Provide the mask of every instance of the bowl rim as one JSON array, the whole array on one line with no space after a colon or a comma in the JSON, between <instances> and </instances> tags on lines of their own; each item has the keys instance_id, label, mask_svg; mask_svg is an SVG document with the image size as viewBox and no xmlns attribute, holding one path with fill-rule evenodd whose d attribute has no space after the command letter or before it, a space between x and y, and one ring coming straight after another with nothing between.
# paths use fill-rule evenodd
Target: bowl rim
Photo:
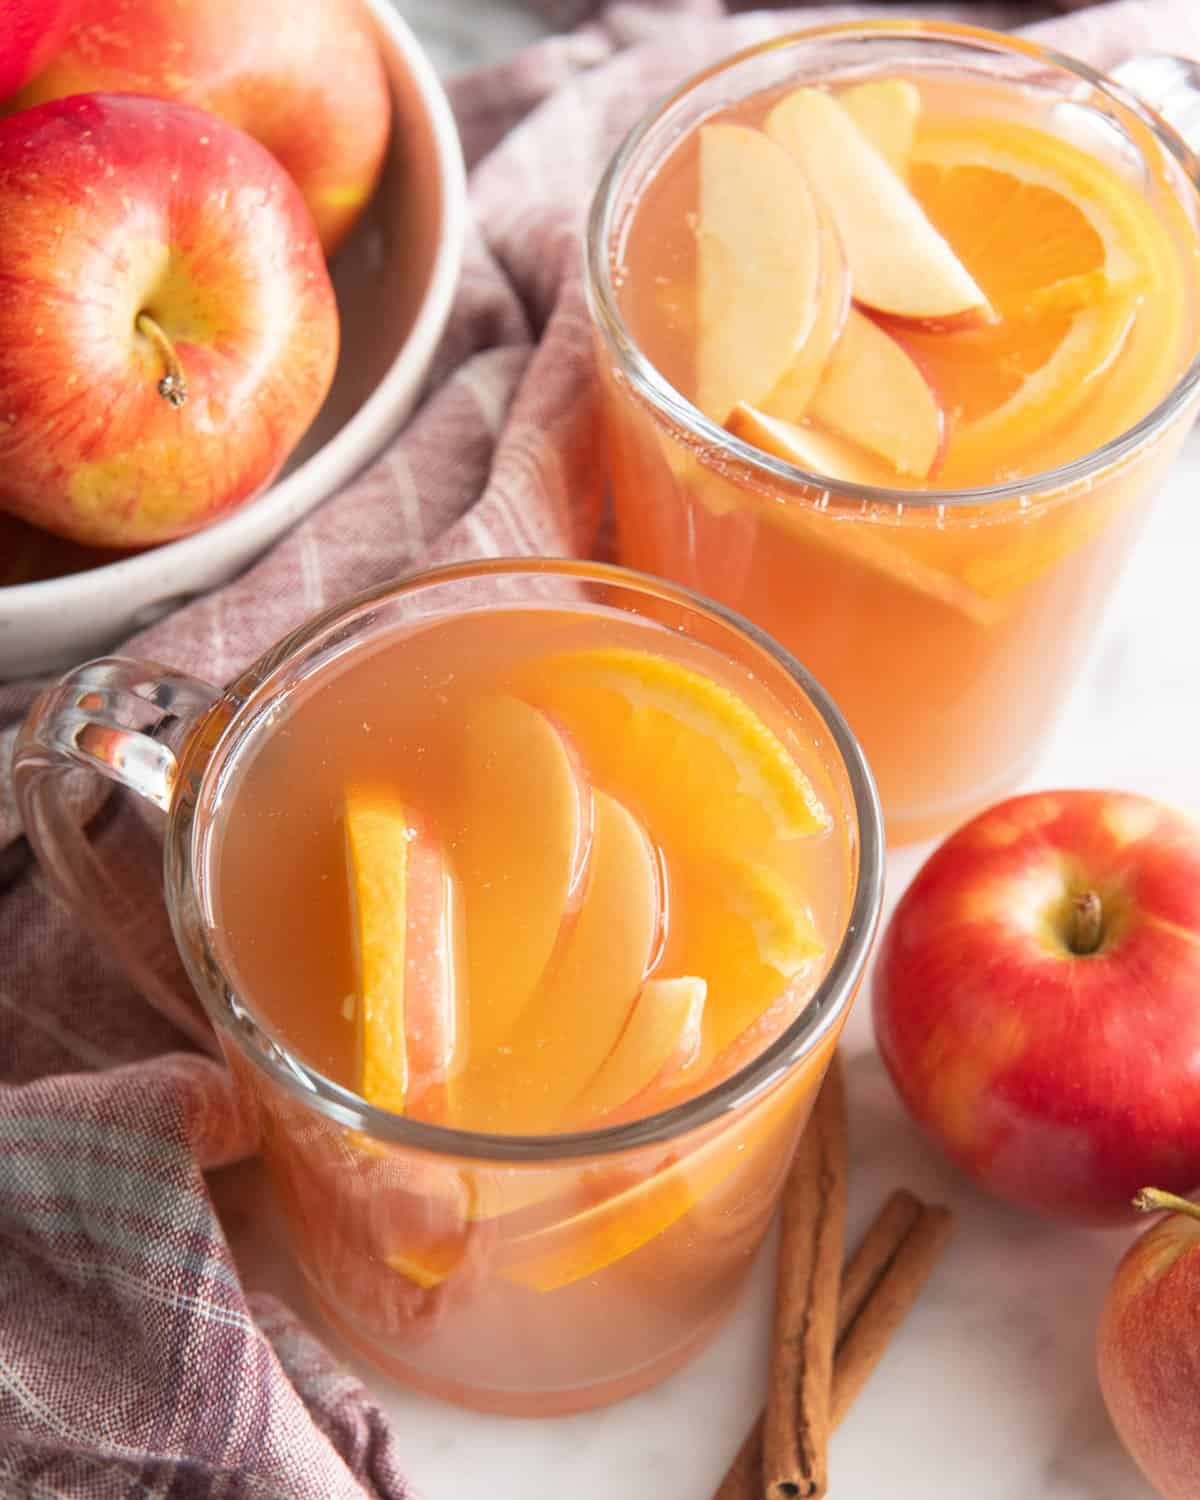
<instances>
[{"instance_id":1,"label":"bowl rim","mask_svg":"<svg viewBox=\"0 0 1200 1500\"><path fill-rule=\"evenodd\" d=\"M302 464L227 517L189 535L112 562L67 575L0 587L5 619L11 624L24 605L41 609L77 605L115 590L152 587L157 599L170 599L175 576L190 566L209 566L226 551L243 558L236 571L241 572L275 539L372 463L399 431L395 410L414 392L445 327L459 282L468 226L467 176L458 128L445 90L433 64L411 27L388 0L359 0L379 33L390 85L390 53L406 67L428 120L436 146L440 228L432 270L409 334L379 383L349 420ZM183 593L205 592L212 584L191 588L179 577Z\"/></svg>"}]
</instances>

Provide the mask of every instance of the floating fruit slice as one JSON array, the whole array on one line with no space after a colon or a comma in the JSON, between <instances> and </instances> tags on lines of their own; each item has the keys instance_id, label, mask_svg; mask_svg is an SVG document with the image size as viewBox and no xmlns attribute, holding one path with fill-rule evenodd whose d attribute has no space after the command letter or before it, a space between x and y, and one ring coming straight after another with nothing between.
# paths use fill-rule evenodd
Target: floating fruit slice
<instances>
[{"instance_id":1,"label":"floating fruit slice","mask_svg":"<svg viewBox=\"0 0 1200 1500\"><path fill-rule=\"evenodd\" d=\"M763 401L763 410L790 421L800 421L806 414L833 350L844 328L850 305L850 278L845 256L830 214L823 207L819 213L822 246L820 260L821 267L817 307L812 325L795 359L780 381Z\"/></svg>"},{"instance_id":2,"label":"floating fruit slice","mask_svg":"<svg viewBox=\"0 0 1200 1500\"><path fill-rule=\"evenodd\" d=\"M456 1041L454 892L450 872L441 847L420 818L400 799L388 791L353 786L345 794L344 825L358 991L356 1001L359 1042L359 1089L366 1101L389 1110L439 1118L444 1114L446 1084Z\"/></svg>"},{"instance_id":3,"label":"floating fruit slice","mask_svg":"<svg viewBox=\"0 0 1200 1500\"><path fill-rule=\"evenodd\" d=\"M471 1015L472 1051L489 1051L509 1032L532 995L550 959L566 917L577 907L590 835L592 797L566 735L540 711L515 697L497 696L475 704L462 732L458 796L460 816L454 847L465 911L466 995Z\"/></svg>"},{"instance_id":4,"label":"floating fruit slice","mask_svg":"<svg viewBox=\"0 0 1200 1500\"><path fill-rule=\"evenodd\" d=\"M502 1274L516 1283L541 1292L553 1291L592 1275L631 1254L679 1221L689 1210L719 1188L722 1182L754 1153L772 1149L771 1133L783 1130L796 1104L792 1088L779 1089L738 1125L721 1130L681 1158L647 1171L636 1183L575 1214L550 1225L509 1239L498 1252Z\"/></svg>"},{"instance_id":5,"label":"floating fruit slice","mask_svg":"<svg viewBox=\"0 0 1200 1500\"><path fill-rule=\"evenodd\" d=\"M423 1289L430 1289L440 1284L458 1267L463 1255L463 1245L459 1242L439 1246L429 1247L419 1252L400 1250L389 1252L384 1258L389 1267L403 1275Z\"/></svg>"},{"instance_id":6,"label":"floating fruit slice","mask_svg":"<svg viewBox=\"0 0 1200 1500\"><path fill-rule=\"evenodd\" d=\"M1081 288L1090 300L1097 288L1094 273L1101 272L1108 290L1140 287L1154 265L1156 232L1152 208L1109 167L1045 131L1017 123L965 118L923 127L911 157L911 188L931 222L948 238L1002 320L1026 318L1029 308L1079 307Z\"/></svg>"},{"instance_id":7,"label":"floating fruit slice","mask_svg":"<svg viewBox=\"0 0 1200 1500\"><path fill-rule=\"evenodd\" d=\"M809 964L746 1029L733 1037L711 1060L696 1085L698 1092L711 1089L749 1064L778 1039L799 1016L814 993L819 976L819 969ZM815 1057L811 1066L818 1066Z\"/></svg>"},{"instance_id":8,"label":"floating fruit slice","mask_svg":"<svg viewBox=\"0 0 1200 1500\"><path fill-rule=\"evenodd\" d=\"M1032 511L1019 522L1006 528L1003 541L998 537L994 546L981 550L966 560L962 570L965 583L991 600L1002 601L1058 565L1108 528L1128 508L1136 515L1139 495L1144 494L1141 484L1117 477L1098 483L1090 492L1076 494L1060 505Z\"/></svg>"},{"instance_id":9,"label":"floating fruit slice","mask_svg":"<svg viewBox=\"0 0 1200 1500\"><path fill-rule=\"evenodd\" d=\"M678 848L738 849L750 854L765 851L776 840L812 835L828 826L829 818L810 783L783 742L739 695L690 667L650 651L627 648L603 648L564 652L541 659L530 667L526 693L570 725L594 782L618 795L640 817L656 841Z\"/></svg>"},{"instance_id":10,"label":"floating fruit slice","mask_svg":"<svg viewBox=\"0 0 1200 1500\"><path fill-rule=\"evenodd\" d=\"M674 921L683 930L682 941L690 963L706 977L707 989L699 1069L705 1069L735 1038L748 1030L801 974L810 974L825 951L811 912L784 878L769 866L733 859L716 859L697 863L679 875Z\"/></svg>"},{"instance_id":11,"label":"floating fruit slice","mask_svg":"<svg viewBox=\"0 0 1200 1500\"><path fill-rule=\"evenodd\" d=\"M818 89L805 87L792 91L772 109L766 120L766 133L796 159L812 187L833 215L850 268L854 300L879 311L910 319L984 321L991 315L985 294L884 157L869 142L837 99ZM752 401L748 390L741 391L742 399Z\"/></svg>"},{"instance_id":12,"label":"floating fruit slice","mask_svg":"<svg viewBox=\"0 0 1200 1500\"><path fill-rule=\"evenodd\" d=\"M646 980L625 1028L597 1074L571 1105L566 1122L568 1128L585 1128L612 1122L608 1118L619 1109L623 1118L633 1117L628 1106L635 1104L638 1116L652 1113L669 1091L680 1085L700 1053L703 1014L707 985L700 977Z\"/></svg>"},{"instance_id":13,"label":"floating fruit slice","mask_svg":"<svg viewBox=\"0 0 1200 1500\"><path fill-rule=\"evenodd\" d=\"M839 517L795 503L762 505L759 512L772 523L790 532L805 545L825 549L833 555L941 604L979 625L991 626L1003 617L1003 609L952 574L916 557L885 532L881 521L870 518ZM730 418L729 430L762 450L813 473L856 483L887 486L888 469L849 443L814 428L786 423L743 405Z\"/></svg>"},{"instance_id":14,"label":"floating fruit slice","mask_svg":"<svg viewBox=\"0 0 1200 1500\"><path fill-rule=\"evenodd\" d=\"M919 367L901 345L856 308L851 308L842 335L833 350L810 404L813 419L885 460L899 474L922 480L929 476L941 454L944 432L943 414L933 391Z\"/></svg>"},{"instance_id":15,"label":"floating fruit slice","mask_svg":"<svg viewBox=\"0 0 1200 1500\"><path fill-rule=\"evenodd\" d=\"M640 823L618 802L597 789L591 854L582 902L545 975L500 1047L486 1052L479 1048L460 1089L462 1119L470 1128L518 1134L547 1132L559 1127L570 1106L611 1053L629 1017L659 939L664 901L657 855Z\"/></svg>"},{"instance_id":16,"label":"floating fruit slice","mask_svg":"<svg viewBox=\"0 0 1200 1500\"><path fill-rule=\"evenodd\" d=\"M921 108L920 90L911 81L897 78L866 81L840 91L836 97L863 135L902 179L906 177Z\"/></svg>"},{"instance_id":17,"label":"floating fruit slice","mask_svg":"<svg viewBox=\"0 0 1200 1500\"><path fill-rule=\"evenodd\" d=\"M895 469L885 464L858 445L808 422L793 423L742 402L731 414L726 426L732 434L773 456L794 464L821 478L884 488L894 487L897 477ZM782 512L783 506L771 507Z\"/></svg>"},{"instance_id":18,"label":"floating fruit slice","mask_svg":"<svg viewBox=\"0 0 1200 1500\"><path fill-rule=\"evenodd\" d=\"M781 148L758 131L732 124L703 125L699 132L699 192L697 226L697 406L715 421L722 422L739 399L757 400L768 393L790 366L809 332L816 310L819 279L819 228L813 197L802 172Z\"/></svg>"},{"instance_id":19,"label":"floating fruit slice","mask_svg":"<svg viewBox=\"0 0 1200 1500\"><path fill-rule=\"evenodd\" d=\"M1067 423L1085 403L1123 349L1136 320L1139 297L1133 293L1111 295L1097 305L1077 312L1050 357L1037 369L1025 377L1011 395L987 413L958 427L938 479L941 484L976 485L1009 472L1015 454L1044 440L1046 434Z\"/></svg>"},{"instance_id":20,"label":"floating fruit slice","mask_svg":"<svg viewBox=\"0 0 1200 1500\"><path fill-rule=\"evenodd\" d=\"M940 481L949 484L983 484L1029 468L1020 457L1029 450L1043 467L1053 433L1067 432L1076 453L1096 444L1068 433L1069 424L1096 393L1132 334L1139 300L1154 285L1161 257L1153 211L1111 168L1041 130L1001 121L962 120L922 131L913 154L910 181L932 221L948 236L1000 315L1000 325L976 334L952 332L943 341L927 335L898 335L927 362L933 379L954 395L959 416ZM1152 360L1135 378L1138 384L1159 379ZM1116 434L1095 433L1095 443Z\"/></svg>"}]
</instances>

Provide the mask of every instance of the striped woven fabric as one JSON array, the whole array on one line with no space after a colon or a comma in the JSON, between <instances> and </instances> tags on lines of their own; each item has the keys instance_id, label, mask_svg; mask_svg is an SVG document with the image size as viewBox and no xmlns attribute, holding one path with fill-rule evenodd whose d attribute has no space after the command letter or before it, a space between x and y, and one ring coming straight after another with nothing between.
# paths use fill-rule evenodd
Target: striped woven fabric
<instances>
[{"instance_id":1,"label":"striped woven fabric","mask_svg":"<svg viewBox=\"0 0 1200 1500\"><path fill-rule=\"evenodd\" d=\"M376 1406L275 1299L245 1296L207 1193L203 1172L253 1151L253 1133L221 1065L187 1047L52 900L28 862L4 769L0 774L0 1497L327 1500L408 1495L395 1448ZM508 63L456 80L451 88L471 165L475 224L455 310L426 403L390 451L237 581L169 617L126 647L215 681L225 679L317 608L419 566L477 555L588 552L603 544L598 455L589 445L588 327L580 282L578 240L589 189L624 131L651 98L712 58L813 17L908 12L967 15L991 25L1035 20L1034 33L1101 66L1147 46L1200 54L1200 12L1184 0L1126 0L1052 21L1054 5L866 6L719 17L715 0L600 8L546 0L577 31L549 38ZM0 767L7 768L13 731L36 685L0 687Z\"/></svg>"}]
</instances>

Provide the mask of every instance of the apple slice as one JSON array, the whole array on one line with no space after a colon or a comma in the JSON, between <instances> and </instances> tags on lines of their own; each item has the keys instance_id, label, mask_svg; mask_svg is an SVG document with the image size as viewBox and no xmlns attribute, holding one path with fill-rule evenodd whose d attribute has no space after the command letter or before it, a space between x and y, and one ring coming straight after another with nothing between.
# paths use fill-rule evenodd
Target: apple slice
<instances>
[{"instance_id":1,"label":"apple slice","mask_svg":"<svg viewBox=\"0 0 1200 1500\"><path fill-rule=\"evenodd\" d=\"M635 1106L638 1117L654 1112L668 1092L682 1083L681 1077L699 1055L702 1036L702 1022L707 986L702 978L685 977L674 979L649 979L644 985L627 1024L611 1054L572 1105L565 1123L572 1129L613 1122L605 1118L619 1109L623 1118L632 1117L629 1106Z\"/></svg>"},{"instance_id":2,"label":"apple slice","mask_svg":"<svg viewBox=\"0 0 1200 1500\"><path fill-rule=\"evenodd\" d=\"M592 796L569 740L555 722L519 698L498 695L478 702L465 725L458 768L458 829L454 845L464 902L467 991L473 1052L486 1052L498 1045L511 1029L538 985L556 944L565 918L577 908L590 836Z\"/></svg>"},{"instance_id":3,"label":"apple slice","mask_svg":"<svg viewBox=\"0 0 1200 1500\"><path fill-rule=\"evenodd\" d=\"M699 130L699 202L697 224L697 406L720 424L739 400L758 401L776 386L805 342L816 314L820 267L819 222L813 195L802 171L783 148L756 130L734 124L711 124Z\"/></svg>"},{"instance_id":4,"label":"apple slice","mask_svg":"<svg viewBox=\"0 0 1200 1500\"><path fill-rule=\"evenodd\" d=\"M955 320L959 324L988 321L992 315L985 294L926 216L917 200L839 102L819 89L804 87L790 93L767 115L766 130L800 165L816 193L832 212L851 271L853 295L857 302L888 314L915 320Z\"/></svg>"},{"instance_id":5,"label":"apple slice","mask_svg":"<svg viewBox=\"0 0 1200 1500\"><path fill-rule=\"evenodd\" d=\"M952 574L927 563L888 538L878 521L841 518L794 503L763 506L761 513L808 545L822 548L892 582L940 602L980 626L992 626L1005 616L1004 606L974 590ZM839 437L816 428L787 423L746 405L737 407L726 426L730 432L764 451L820 477L882 487L894 484L896 475L863 451Z\"/></svg>"},{"instance_id":6,"label":"apple slice","mask_svg":"<svg viewBox=\"0 0 1200 1500\"><path fill-rule=\"evenodd\" d=\"M798 422L806 415L830 357L842 333L850 306L850 277L845 255L838 233L828 210L820 205L818 216L821 228L821 266L817 309L809 332L795 359L780 381L762 402L762 410L789 421Z\"/></svg>"},{"instance_id":7,"label":"apple slice","mask_svg":"<svg viewBox=\"0 0 1200 1500\"><path fill-rule=\"evenodd\" d=\"M862 134L902 179L906 179L921 106L921 96L918 87L909 80L892 78L867 81L840 91L836 97Z\"/></svg>"},{"instance_id":8,"label":"apple slice","mask_svg":"<svg viewBox=\"0 0 1200 1500\"><path fill-rule=\"evenodd\" d=\"M433 1119L444 1117L447 1081L456 1041L456 973L453 881L442 848L418 815L391 792L352 786L345 795L344 824L357 987L360 1092L371 1105Z\"/></svg>"},{"instance_id":9,"label":"apple slice","mask_svg":"<svg viewBox=\"0 0 1200 1500\"><path fill-rule=\"evenodd\" d=\"M659 937L664 903L659 864L653 847L639 821L612 797L596 790L592 849L582 902L545 976L501 1047L486 1051L476 1048L460 1092L463 1120L470 1128L512 1133L541 1133L558 1128L569 1109L612 1052L630 1016Z\"/></svg>"},{"instance_id":10,"label":"apple slice","mask_svg":"<svg viewBox=\"0 0 1200 1500\"><path fill-rule=\"evenodd\" d=\"M741 402L731 414L726 425L729 432L767 453L796 465L815 475L831 480L888 488L895 487L897 476L895 469L881 463L863 449L809 423L793 423Z\"/></svg>"},{"instance_id":11,"label":"apple slice","mask_svg":"<svg viewBox=\"0 0 1200 1500\"><path fill-rule=\"evenodd\" d=\"M885 460L901 475L923 480L929 477L942 453L945 427L942 409L920 368L898 342L857 309L851 307L842 335L832 352L811 402L812 418Z\"/></svg>"}]
</instances>

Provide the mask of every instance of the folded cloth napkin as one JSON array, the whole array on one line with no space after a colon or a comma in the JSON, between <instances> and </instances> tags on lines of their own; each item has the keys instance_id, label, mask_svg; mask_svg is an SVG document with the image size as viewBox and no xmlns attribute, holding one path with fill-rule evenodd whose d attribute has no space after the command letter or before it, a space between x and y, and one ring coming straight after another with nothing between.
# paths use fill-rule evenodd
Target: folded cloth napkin
<instances>
[{"instance_id":1,"label":"folded cloth napkin","mask_svg":"<svg viewBox=\"0 0 1200 1500\"><path fill-rule=\"evenodd\" d=\"M20 838L7 770L13 733L36 685L0 687L0 1497L247 1497L256 1500L332 1500L409 1495L392 1438L374 1402L276 1299L243 1293L202 1174L254 1150L253 1130L220 1063L189 1048L49 897ZM1200 12L1179 0L1125 0L1050 21L1070 5L854 6L722 16L717 0L598 6L545 0L544 8L578 28L450 85L469 161L475 222L457 302L426 402L388 453L238 580L162 621L126 647L217 682L228 678L281 634L329 602L418 567L476 555L589 552L602 535L598 455L589 449L589 335L580 279L579 234L590 188L619 139L648 101L701 65L756 40L812 21L875 14L955 15L995 26L1033 22L1029 32L1103 67L1145 47L1200 54Z\"/></svg>"}]
</instances>

